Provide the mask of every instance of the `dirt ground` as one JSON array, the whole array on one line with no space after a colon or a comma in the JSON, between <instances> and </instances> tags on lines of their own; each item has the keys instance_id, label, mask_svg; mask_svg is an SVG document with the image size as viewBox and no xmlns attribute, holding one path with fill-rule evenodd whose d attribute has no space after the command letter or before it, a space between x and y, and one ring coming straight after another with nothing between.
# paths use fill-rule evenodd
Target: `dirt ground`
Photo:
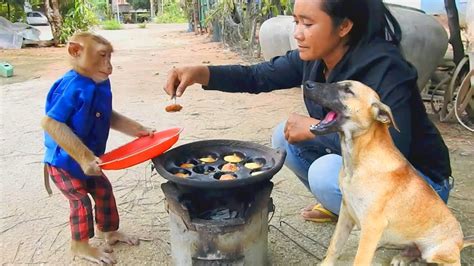
<instances>
[{"instance_id":1,"label":"dirt ground","mask_svg":"<svg viewBox=\"0 0 474 266\"><path fill-rule=\"evenodd\" d=\"M207 37L185 32L186 25L160 25L148 24L146 30L134 25L118 31L98 31L114 44L116 51L113 56L114 72L111 77L114 99L114 109L145 124L159 130L177 126L185 128L177 145L199 140L219 138L244 140L269 145L272 128L285 119L290 112L304 113L301 91L297 88L256 95L206 92L193 85L178 102L185 107L181 112L172 114L164 112L164 107L171 102L162 89L168 70L173 66L196 64L216 64L246 63L240 56L218 43L211 43ZM68 203L53 185L54 194L49 198L42 184L43 133L39 126L44 110L45 96L52 83L68 69L66 50L62 48L31 48L19 50L0 50L0 61L6 60L15 66L15 76L8 79L0 78L0 168L1 172L0 221L0 263L5 264L59 264L90 265L81 259L73 260L69 253ZM168 222L168 216L164 209L163 194L159 185L167 180L151 172L150 163L144 163L130 169L106 172L113 185L121 217L121 230L147 239L139 247L115 246L115 255L122 265L171 265ZM269 233L269 256L273 265L314 265L323 257L335 225L304 222L299 215L300 209L314 201L311 195L288 169L284 168L272 179L275 184L272 196L277 207L271 223L299 244L297 245L272 227ZM474 136L456 124L438 124L450 149L455 186L448 205L462 224L465 235L474 235ZM340 261L347 265L354 257L358 233L354 231ZM376 264L386 264L399 251L383 248L377 251ZM130 141L128 137L112 131L109 142L108 151ZM462 252L463 263L474 264L474 248L469 248ZM93 244L102 244L101 240L93 239ZM300 230L302 235L290 227Z\"/></svg>"}]
</instances>

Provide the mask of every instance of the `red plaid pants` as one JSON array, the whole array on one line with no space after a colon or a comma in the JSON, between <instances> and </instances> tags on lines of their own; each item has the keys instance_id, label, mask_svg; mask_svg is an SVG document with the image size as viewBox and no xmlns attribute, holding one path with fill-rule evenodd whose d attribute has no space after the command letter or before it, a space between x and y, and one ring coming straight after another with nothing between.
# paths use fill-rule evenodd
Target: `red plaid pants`
<instances>
[{"instance_id":1,"label":"red plaid pants","mask_svg":"<svg viewBox=\"0 0 474 266\"><path fill-rule=\"evenodd\" d=\"M68 198L70 205L70 222L72 239L77 240L86 240L92 238L94 234L92 206L91 201L88 195L89 193L95 201L95 221L98 229L103 232L116 231L119 226L119 217L115 200L112 189L111 183L105 175L92 177L85 180L75 178L66 171L49 165L48 170L53 181L61 192Z\"/></svg>"}]
</instances>

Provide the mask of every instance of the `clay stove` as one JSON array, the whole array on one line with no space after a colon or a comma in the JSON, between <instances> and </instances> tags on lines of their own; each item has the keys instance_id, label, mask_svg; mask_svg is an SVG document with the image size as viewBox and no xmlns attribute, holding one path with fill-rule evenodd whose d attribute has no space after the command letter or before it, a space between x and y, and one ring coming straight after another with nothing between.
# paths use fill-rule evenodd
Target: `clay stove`
<instances>
[{"instance_id":1,"label":"clay stove","mask_svg":"<svg viewBox=\"0 0 474 266\"><path fill-rule=\"evenodd\" d=\"M269 180L281 169L286 155L284 151L274 150L264 146L248 142L228 140L209 140L187 144L171 150L153 160L157 171L164 177L170 181L161 186L166 198L167 208L170 215L170 225L172 260L175 265L268 265L267 251L268 229L268 221L269 213L273 211L273 204L270 196L273 186ZM222 170L222 166L227 163L224 159L227 155L235 155L243 159L236 163L238 170L230 173ZM224 174L233 174L236 178L232 180L217 180ZM208 158L210 156L215 159L203 163L199 158ZM261 167L248 169L249 163L255 163ZM185 173L187 177L178 177L177 173Z\"/></svg>"}]
</instances>

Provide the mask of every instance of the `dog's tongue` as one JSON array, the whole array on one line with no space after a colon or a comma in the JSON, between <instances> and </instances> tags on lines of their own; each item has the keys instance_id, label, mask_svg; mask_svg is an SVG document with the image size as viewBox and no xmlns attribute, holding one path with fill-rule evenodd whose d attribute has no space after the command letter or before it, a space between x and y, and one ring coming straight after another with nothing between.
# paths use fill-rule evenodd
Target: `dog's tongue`
<instances>
[{"instance_id":1,"label":"dog's tongue","mask_svg":"<svg viewBox=\"0 0 474 266\"><path fill-rule=\"evenodd\" d=\"M322 123L326 124L329 123L337 118L337 113L333 111L330 111L325 117L322 122Z\"/></svg>"}]
</instances>

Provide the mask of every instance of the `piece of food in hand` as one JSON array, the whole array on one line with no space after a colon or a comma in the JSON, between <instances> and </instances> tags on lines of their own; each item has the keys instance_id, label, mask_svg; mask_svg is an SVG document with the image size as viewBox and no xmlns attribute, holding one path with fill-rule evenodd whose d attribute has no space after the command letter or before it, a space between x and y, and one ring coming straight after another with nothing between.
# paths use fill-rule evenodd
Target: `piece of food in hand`
<instances>
[{"instance_id":1,"label":"piece of food in hand","mask_svg":"<svg viewBox=\"0 0 474 266\"><path fill-rule=\"evenodd\" d=\"M227 163L222 166L221 170L225 172L235 172L239 170L239 168L236 164L232 163Z\"/></svg>"},{"instance_id":2,"label":"piece of food in hand","mask_svg":"<svg viewBox=\"0 0 474 266\"><path fill-rule=\"evenodd\" d=\"M216 161L218 159L211 157L213 156L208 155L210 156L203 157L199 159L201 162L208 163L212 163Z\"/></svg>"},{"instance_id":3,"label":"piece of food in hand","mask_svg":"<svg viewBox=\"0 0 474 266\"><path fill-rule=\"evenodd\" d=\"M182 108L182 106L178 104L172 104L165 107L166 112L179 112Z\"/></svg>"},{"instance_id":4,"label":"piece of food in hand","mask_svg":"<svg viewBox=\"0 0 474 266\"><path fill-rule=\"evenodd\" d=\"M237 178L233 175L231 174L225 174L223 175L218 179L223 181L228 180L233 180Z\"/></svg>"},{"instance_id":5,"label":"piece of food in hand","mask_svg":"<svg viewBox=\"0 0 474 266\"><path fill-rule=\"evenodd\" d=\"M259 163L253 162L249 162L251 163L246 163L244 166L249 169L254 170L262 167L263 166Z\"/></svg>"},{"instance_id":6,"label":"piece of food in hand","mask_svg":"<svg viewBox=\"0 0 474 266\"><path fill-rule=\"evenodd\" d=\"M178 173L173 174L178 177L185 178L189 177L189 174L185 173L178 172Z\"/></svg>"},{"instance_id":7,"label":"piece of food in hand","mask_svg":"<svg viewBox=\"0 0 474 266\"><path fill-rule=\"evenodd\" d=\"M195 165L191 163L183 163L178 167L185 168L193 168Z\"/></svg>"},{"instance_id":8,"label":"piece of food in hand","mask_svg":"<svg viewBox=\"0 0 474 266\"><path fill-rule=\"evenodd\" d=\"M238 163L242 161L242 158L238 156L238 155L234 153L233 155L228 155L224 157L224 160L230 163Z\"/></svg>"}]
</instances>

